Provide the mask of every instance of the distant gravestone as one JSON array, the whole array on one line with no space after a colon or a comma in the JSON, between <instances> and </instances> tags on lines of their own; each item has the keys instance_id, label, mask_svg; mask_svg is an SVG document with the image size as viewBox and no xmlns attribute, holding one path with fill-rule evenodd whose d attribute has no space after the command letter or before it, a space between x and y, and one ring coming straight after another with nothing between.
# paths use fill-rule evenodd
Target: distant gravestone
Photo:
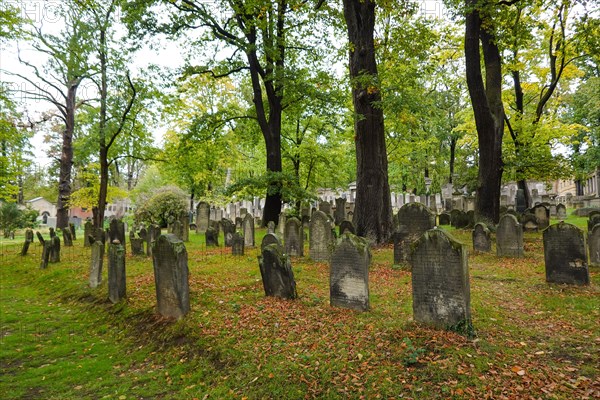
<instances>
[{"instance_id":1,"label":"distant gravestone","mask_svg":"<svg viewBox=\"0 0 600 400\"><path fill-rule=\"evenodd\" d=\"M89 247L90 245L89 238L93 233L93 226L91 221L86 221L84 225L84 247Z\"/></svg>"},{"instance_id":2,"label":"distant gravestone","mask_svg":"<svg viewBox=\"0 0 600 400\"><path fill-rule=\"evenodd\" d=\"M552 204L549 207L549 212L551 217L556 217L557 215L557 209L556 205Z\"/></svg>"},{"instance_id":3,"label":"distant gravestone","mask_svg":"<svg viewBox=\"0 0 600 400\"><path fill-rule=\"evenodd\" d=\"M160 226L153 224L148 227L147 232L146 246L147 256L152 256L152 244L161 234L161 230Z\"/></svg>"},{"instance_id":4,"label":"distant gravestone","mask_svg":"<svg viewBox=\"0 0 600 400\"><path fill-rule=\"evenodd\" d=\"M524 253L523 244L523 230L521 224L519 224L516 217L510 214L505 214L500 220L496 232L496 237L497 257L522 257Z\"/></svg>"},{"instance_id":5,"label":"distant gravestone","mask_svg":"<svg viewBox=\"0 0 600 400\"><path fill-rule=\"evenodd\" d=\"M148 241L148 232L146 228L142 226L138 232L138 236L143 240L146 245L147 246L145 247L150 246L150 244ZM149 255L151 254L151 250L149 250L146 248L146 254Z\"/></svg>"},{"instance_id":6,"label":"distant gravestone","mask_svg":"<svg viewBox=\"0 0 600 400\"><path fill-rule=\"evenodd\" d=\"M50 238L52 238L56 236L55 228L51 227L49 229L49 234Z\"/></svg>"},{"instance_id":7,"label":"distant gravestone","mask_svg":"<svg viewBox=\"0 0 600 400\"><path fill-rule=\"evenodd\" d=\"M126 282L125 259L125 249L118 239L114 239L109 245L108 260L108 284L109 300L114 304L122 300L126 295Z\"/></svg>"},{"instance_id":8,"label":"distant gravestone","mask_svg":"<svg viewBox=\"0 0 600 400\"><path fill-rule=\"evenodd\" d=\"M232 255L237 256L243 256L244 254L245 241L244 236L240 235L239 233L235 232L232 236L231 243L232 251Z\"/></svg>"},{"instance_id":9,"label":"distant gravestone","mask_svg":"<svg viewBox=\"0 0 600 400\"><path fill-rule=\"evenodd\" d=\"M33 232L30 228L25 231L25 239L21 252L21 256L26 256L30 245L33 241L34 240L33 236Z\"/></svg>"},{"instance_id":10,"label":"distant gravestone","mask_svg":"<svg viewBox=\"0 0 600 400\"><path fill-rule=\"evenodd\" d=\"M321 211L328 215L332 214L331 213L331 205L329 202L325 201L321 201L319 204L319 211Z\"/></svg>"},{"instance_id":11,"label":"distant gravestone","mask_svg":"<svg viewBox=\"0 0 600 400\"><path fill-rule=\"evenodd\" d=\"M209 226L210 212L210 207L208 203L204 202L199 202L196 209L196 233L203 233L207 230Z\"/></svg>"},{"instance_id":12,"label":"distant gravestone","mask_svg":"<svg viewBox=\"0 0 600 400\"><path fill-rule=\"evenodd\" d=\"M485 224L481 223L477 223L474 228L472 233L473 247L474 251L479 252L491 252L491 235L489 230Z\"/></svg>"},{"instance_id":13,"label":"distant gravestone","mask_svg":"<svg viewBox=\"0 0 600 400\"><path fill-rule=\"evenodd\" d=\"M52 245L51 240L46 241L43 237L40 232L36 232L37 237L39 242L42 247L41 260L40 265L40 269L46 269L48 266L51 250Z\"/></svg>"},{"instance_id":14,"label":"distant gravestone","mask_svg":"<svg viewBox=\"0 0 600 400\"><path fill-rule=\"evenodd\" d=\"M284 248L276 244L271 244L262 249L262 254L258 259L265 295L286 299L293 299L297 298L296 285L289 256L284 253Z\"/></svg>"},{"instance_id":15,"label":"distant gravestone","mask_svg":"<svg viewBox=\"0 0 600 400\"><path fill-rule=\"evenodd\" d=\"M588 234L589 257L590 263L589 261L590 266L600 267L600 224L596 224Z\"/></svg>"},{"instance_id":16,"label":"distant gravestone","mask_svg":"<svg viewBox=\"0 0 600 400\"><path fill-rule=\"evenodd\" d=\"M205 242L207 247L212 246L219 246L218 241L218 232L212 227L210 227L206 229L205 234Z\"/></svg>"},{"instance_id":17,"label":"distant gravestone","mask_svg":"<svg viewBox=\"0 0 600 400\"><path fill-rule=\"evenodd\" d=\"M101 284L102 280L103 258L104 256L105 246L103 242L94 238L94 237L90 235L89 238L91 249L90 271L89 276L89 283L91 288L96 288Z\"/></svg>"},{"instance_id":18,"label":"distant gravestone","mask_svg":"<svg viewBox=\"0 0 600 400\"><path fill-rule=\"evenodd\" d=\"M453 209L450 213L451 226L458 229L462 229L466 228L469 224L469 219L468 215L464 211L457 209Z\"/></svg>"},{"instance_id":19,"label":"distant gravestone","mask_svg":"<svg viewBox=\"0 0 600 400\"><path fill-rule=\"evenodd\" d=\"M446 328L470 323L471 319L470 310L470 292L466 247L455 240L448 234L438 229L433 229L424 234L413 247L410 258L410 262L412 266L412 285L414 321L427 324L442 328Z\"/></svg>"},{"instance_id":20,"label":"distant gravestone","mask_svg":"<svg viewBox=\"0 0 600 400\"><path fill-rule=\"evenodd\" d=\"M274 222L273 221L269 221L267 225L267 233L275 234L275 228L276 227Z\"/></svg>"},{"instance_id":21,"label":"distant gravestone","mask_svg":"<svg viewBox=\"0 0 600 400\"><path fill-rule=\"evenodd\" d=\"M410 245L418 240L423 233L435 226L435 215L424 205L420 203L411 203L403 205L398 212L397 216L399 224L399 228L394 235L394 254L399 257L395 257L395 263L399 263L408 259L409 249Z\"/></svg>"},{"instance_id":22,"label":"distant gravestone","mask_svg":"<svg viewBox=\"0 0 600 400\"><path fill-rule=\"evenodd\" d=\"M63 243L65 247L72 247L73 245L73 241L70 229L68 228L63 228L62 230L61 228L63 239Z\"/></svg>"},{"instance_id":23,"label":"distant gravestone","mask_svg":"<svg viewBox=\"0 0 600 400\"><path fill-rule=\"evenodd\" d=\"M285 237L285 232L286 216L284 213L280 213L277 228L277 232L280 238L281 237Z\"/></svg>"},{"instance_id":24,"label":"distant gravestone","mask_svg":"<svg viewBox=\"0 0 600 400\"><path fill-rule=\"evenodd\" d=\"M60 256L61 244L60 240L58 236L55 235L50 238L51 244L49 260L50 263L56 263L60 262Z\"/></svg>"},{"instance_id":25,"label":"distant gravestone","mask_svg":"<svg viewBox=\"0 0 600 400\"><path fill-rule=\"evenodd\" d=\"M182 239L184 242L188 242L189 240L190 222L190 218L188 213L187 212L183 212L180 216L181 227Z\"/></svg>"},{"instance_id":26,"label":"distant gravestone","mask_svg":"<svg viewBox=\"0 0 600 400\"><path fill-rule=\"evenodd\" d=\"M186 315L190 311L189 292L189 282L188 257L184 242L173 234L160 235L153 244L153 261L158 313L164 317L178 319Z\"/></svg>"},{"instance_id":27,"label":"distant gravestone","mask_svg":"<svg viewBox=\"0 0 600 400\"><path fill-rule=\"evenodd\" d=\"M522 226L524 231L530 232L534 232L538 231L538 224L536 216L532 213L528 211L527 211L521 215L520 222Z\"/></svg>"},{"instance_id":28,"label":"distant gravestone","mask_svg":"<svg viewBox=\"0 0 600 400\"><path fill-rule=\"evenodd\" d=\"M524 191L523 189L518 189L516 193L515 204L516 202L516 210L518 213L522 213L526 210L528 206L526 202Z\"/></svg>"},{"instance_id":29,"label":"distant gravestone","mask_svg":"<svg viewBox=\"0 0 600 400\"><path fill-rule=\"evenodd\" d=\"M254 219L252 215L248 213L244 217L243 223L243 227L244 243L246 247L255 247L255 236Z\"/></svg>"},{"instance_id":30,"label":"distant gravestone","mask_svg":"<svg viewBox=\"0 0 600 400\"><path fill-rule=\"evenodd\" d=\"M271 244L276 244L280 246L281 246L281 242L279 238L276 234L267 233L263 238L261 244L261 251L267 246Z\"/></svg>"},{"instance_id":31,"label":"distant gravestone","mask_svg":"<svg viewBox=\"0 0 600 400\"><path fill-rule=\"evenodd\" d=\"M538 229L541 230L546 229L549 225L550 217L550 213L548 208L541 204L534 206L532 210L532 211L536 218L537 224Z\"/></svg>"},{"instance_id":32,"label":"distant gravestone","mask_svg":"<svg viewBox=\"0 0 600 400\"><path fill-rule=\"evenodd\" d=\"M76 240L76 228L74 223L69 223L69 228L71 235L72 240Z\"/></svg>"},{"instance_id":33,"label":"distant gravestone","mask_svg":"<svg viewBox=\"0 0 600 400\"><path fill-rule=\"evenodd\" d=\"M243 223L243 218L239 217L236 217L235 220L235 225L236 229L242 229Z\"/></svg>"},{"instance_id":34,"label":"distant gravestone","mask_svg":"<svg viewBox=\"0 0 600 400\"><path fill-rule=\"evenodd\" d=\"M129 237L130 236L129 240L131 249L131 254L134 256L140 255L144 255L144 249L143 245L144 241L142 238L138 237L135 236L135 232L131 229Z\"/></svg>"},{"instance_id":35,"label":"distant gravestone","mask_svg":"<svg viewBox=\"0 0 600 400\"><path fill-rule=\"evenodd\" d=\"M368 311L370 306L369 299L369 287L368 272L371 257L368 244L366 240L350 233L344 233L337 241L335 248L331 256L330 271L330 303L332 306L352 309L360 311Z\"/></svg>"},{"instance_id":36,"label":"distant gravestone","mask_svg":"<svg viewBox=\"0 0 600 400\"><path fill-rule=\"evenodd\" d=\"M340 236L346 232L356 235L356 230L352 222L348 220L343 220L339 225L339 234Z\"/></svg>"},{"instance_id":37,"label":"distant gravestone","mask_svg":"<svg viewBox=\"0 0 600 400\"><path fill-rule=\"evenodd\" d=\"M473 210L470 210L466 212L467 226L468 227L474 227L475 223L475 214Z\"/></svg>"},{"instance_id":38,"label":"distant gravestone","mask_svg":"<svg viewBox=\"0 0 600 400\"><path fill-rule=\"evenodd\" d=\"M309 229L309 250L310 258L320 262L329 261L330 251L330 247L332 243L332 239L331 224L324 212L317 211L312 214Z\"/></svg>"},{"instance_id":39,"label":"distant gravestone","mask_svg":"<svg viewBox=\"0 0 600 400\"><path fill-rule=\"evenodd\" d=\"M284 235L285 251L287 255L294 256L303 256L304 234L301 223L298 219L293 217L288 219L285 226L285 237Z\"/></svg>"},{"instance_id":40,"label":"distant gravestone","mask_svg":"<svg viewBox=\"0 0 600 400\"><path fill-rule=\"evenodd\" d=\"M221 225L223 230L224 236L224 245L227 247L231 247L232 245L233 236L235 232L236 228L234 223L231 220L224 218L221 221Z\"/></svg>"},{"instance_id":41,"label":"distant gravestone","mask_svg":"<svg viewBox=\"0 0 600 400\"><path fill-rule=\"evenodd\" d=\"M446 212L442 212L439 216L438 218L439 220L439 225L450 225L451 221L450 216L450 214Z\"/></svg>"},{"instance_id":42,"label":"distant gravestone","mask_svg":"<svg viewBox=\"0 0 600 400\"><path fill-rule=\"evenodd\" d=\"M590 283L585 242L583 231L573 225L562 222L552 225L546 229L543 233L544 254L546 271L546 281L550 283L562 283L580 285L587 285Z\"/></svg>"},{"instance_id":43,"label":"distant gravestone","mask_svg":"<svg viewBox=\"0 0 600 400\"><path fill-rule=\"evenodd\" d=\"M346 199L342 198L336 198L335 201L336 205L336 209L334 213L334 216L335 224L339 226L341 222L345 220L346 218Z\"/></svg>"},{"instance_id":44,"label":"distant gravestone","mask_svg":"<svg viewBox=\"0 0 600 400\"><path fill-rule=\"evenodd\" d=\"M556 207L557 214L557 218L562 219L566 218L567 217L566 212L566 208L564 204L558 204Z\"/></svg>"},{"instance_id":45,"label":"distant gravestone","mask_svg":"<svg viewBox=\"0 0 600 400\"><path fill-rule=\"evenodd\" d=\"M183 241L183 226L180 220L175 219L172 223L169 224L167 232L172 234L176 236L178 238Z\"/></svg>"}]
</instances>

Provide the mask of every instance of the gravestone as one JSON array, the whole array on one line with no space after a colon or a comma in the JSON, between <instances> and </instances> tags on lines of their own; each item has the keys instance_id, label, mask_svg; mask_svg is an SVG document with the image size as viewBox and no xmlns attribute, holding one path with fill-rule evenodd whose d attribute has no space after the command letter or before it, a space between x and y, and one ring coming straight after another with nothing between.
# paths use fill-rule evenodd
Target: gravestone
<instances>
[{"instance_id":1,"label":"gravestone","mask_svg":"<svg viewBox=\"0 0 600 400\"><path fill-rule=\"evenodd\" d=\"M356 230L352 222L348 220L343 220L339 225L339 234L340 236L347 232L355 235L356 234Z\"/></svg>"},{"instance_id":2,"label":"gravestone","mask_svg":"<svg viewBox=\"0 0 600 400\"><path fill-rule=\"evenodd\" d=\"M255 247L254 226L254 219L252 215L248 213L244 216L243 225L244 245L247 247Z\"/></svg>"},{"instance_id":3,"label":"gravestone","mask_svg":"<svg viewBox=\"0 0 600 400\"><path fill-rule=\"evenodd\" d=\"M551 217L556 217L557 215L557 206L553 204L549 205L549 212Z\"/></svg>"},{"instance_id":4,"label":"gravestone","mask_svg":"<svg viewBox=\"0 0 600 400\"><path fill-rule=\"evenodd\" d=\"M46 241L43 237L40 232L36 232L37 237L39 242L42 247L41 260L40 265L40 269L46 269L48 265L50 257L51 249L52 245L51 240Z\"/></svg>"},{"instance_id":5,"label":"gravestone","mask_svg":"<svg viewBox=\"0 0 600 400\"><path fill-rule=\"evenodd\" d=\"M169 224L167 232L172 234L176 236L178 238L183 241L183 226L180 220L175 219L171 224Z\"/></svg>"},{"instance_id":6,"label":"gravestone","mask_svg":"<svg viewBox=\"0 0 600 400\"><path fill-rule=\"evenodd\" d=\"M594 211L589 214L587 224L588 232L591 232L594 226L600 224L600 212L596 211Z\"/></svg>"},{"instance_id":7,"label":"gravestone","mask_svg":"<svg viewBox=\"0 0 600 400\"><path fill-rule=\"evenodd\" d=\"M179 220L181 224L181 229L182 239L185 243L189 241L190 221L189 214L186 212L182 212L182 213Z\"/></svg>"},{"instance_id":8,"label":"gravestone","mask_svg":"<svg viewBox=\"0 0 600 400\"><path fill-rule=\"evenodd\" d=\"M134 256L140 255L144 255L144 249L143 245L144 241L143 239L139 237L135 237L135 232L131 229L129 236L130 236L129 240L131 249L131 254Z\"/></svg>"},{"instance_id":9,"label":"gravestone","mask_svg":"<svg viewBox=\"0 0 600 400\"><path fill-rule=\"evenodd\" d=\"M241 231L243 224L243 218L239 217L236 217L235 220L235 225L236 229L240 229Z\"/></svg>"},{"instance_id":10,"label":"gravestone","mask_svg":"<svg viewBox=\"0 0 600 400\"><path fill-rule=\"evenodd\" d=\"M450 214L451 213L443 212L439 215L439 225L450 225L451 221Z\"/></svg>"},{"instance_id":11,"label":"gravestone","mask_svg":"<svg viewBox=\"0 0 600 400\"><path fill-rule=\"evenodd\" d=\"M434 229L426 232L413 247L410 257L410 262L412 266L412 285L414 321L442 328L455 327L463 324L469 326L471 321L469 276L466 247L457 241L450 235L439 229Z\"/></svg>"},{"instance_id":12,"label":"gravestone","mask_svg":"<svg viewBox=\"0 0 600 400\"><path fill-rule=\"evenodd\" d=\"M273 221L269 221L267 225L267 233L275 234L275 223Z\"/></svg>"},{"instance_id":13,"label":"gravestone","mask_svg":"<svg viewBox=\"0 0 600 400\"><path fill-rule=\"evenodd\" d=\"M319 204L319 211L321 211L328 215L332 214L331 213L331 205L329 202L325 201L321 201Z\"/></svg>"},{"instance_id":14,"label":"gravestone","mask_svg":"<svg viewBox=\"0 0 600 400\"><path fill-rule=\"evenodd\" d=\"M496 232L496 239L497 257L522 257L524 253L523 244L523 230L521 224L519 224L516 217L511 214L505 214L500 220Z\"/></svg>"},{"instance_id":15,"label":"gravestone","mask_svg":"<svg viewBox=\"0 0 600 400\"><path fill-rule=\"evenodd\" d=\"M526 210L528 206L526 202L524 191L523 189L518 189L516 195L515 201L516 205L516 210L518 213L522 213Z\"/></svg>"},{"instance_id":16,"label":"gravestone","mask_svg":"<svg viewBox=\"0 0 600 400\"><path fill-rule=\"evenodd\" d=\"M138 236L146 243L146 247L147 246L151 245L147 242L148 236L148 232L146 228L142 226L138 232ZM149 254L148 250L147 253Z\"/></svg>"},{"instance_id":17,"label":"gravestone","mask_svg":"<svg viewBox=\"0 0 600 400\"><path fill-rule=\"evenodd\" d=\"M566 212L566 208L564 204L558 204L556 207L557 214L557 218L562 219L566 218L567 217Z\"/></svg>"},{"instance_id":18,"label":"gravestone","mask_svg":"<svg viewBox=\"0 0 600 400\"><path fill-rule=\"evenodd\" d=\"M468 215L464 211L457 209L453 209L450 213L450 218L451 226L458 229L462 229L466 228L469 224L469 219Z\"/></svg>"},{"instance_id":19,"label":"gravestone","mask_svg":"<svg viewBox=\"0 0 600 400\"><path fill-rule=\"evenodd\" d=\"M466 212L467 226L468 227L473 228L475 224L475 214L473 210L470 210Z\"/></svg>"},{"instance_id":20,"label":"gravestone","mask_svg":"<svg viewBox=\"0 0 600 400\"><path fill-rule=\"evenodd\" d=\"M401 207L397 215L399 226L398 230L394 234L394 263L399 263L408 259L410 245L418 240L423 233L435 226L435 215L424 205L420 203L409 203Z\"/></svg>"},{"instance_id":21,"label":"gravestone","mask_svg":"<svg viewBox=\"0 0 600 400\"><path fill-rule=\"evenodd\" d=\"M332 241L331 223L326 214L320 211L316 211L311 216L309 228L309 254L311 259L315 261L322 262L329 261L330 252L330 248Z\"/></svg>"},{"instance_id":22,"label":"gravestone","mask_svg":"<svg viewBox=\"0 0 600 400\"><path fill-rule=\"evenodd\" d=\"M276 234L268 233L263 237L263 239L261 243L261 251L267 246L271 244L276 244L280 246L281 246L281 242L279 238Z\"/></svg>"},{"instance_id":23,"label":"gravestone","mask_svg":"<svg viewBox=\"0 0 600 400\"><path fill-rule=\"evenodd\" d=\"M218 239L218 232L212 227L208 227L205 232L205 242L207 247L212 246L219 246Z\"/></svg>"},{"instance_id":24,"label":"gravestone","mask_svg":"<svg viewBox=\"0 0 600 400\"><path fill-rule=\"evenodd\" d=\"M203 233L207 230L209 226L210 212L210 207L208 203L204 202L199 202L196 209L196 233Z\"/></svg>"},{"instance_id":25,"label":"gravestone","mask_svg":"<svg viewBox=\"0 0 600 400\"><path fill-rule=\"evenodd\" d=\"M286 220L284 241L285 243L285 252L290 256L303 256L304 234L301 222L297 218L293 217Z\"/></svg>"},{"instance_id":26,"label":"gravestone","mask_svg":"<svg viewBox=\"0 0 600 400\"><path fill-rule=\"evenodd\" d=\"M538 231L538 227L537 218L534 214L528 211L526 211L526 212L522 214L520 218L520 222L522 226L524 231L530 232L534 232Z\"/></svg>"},{"instance_id":27,"label":"gravestone","mask_svg":"<svg viewBox=\"0 0 600 400\"><path fill-rule=\"evenodd\" d=\"M60 256L61 244L60 240L58 236L55 235L50 238L51 244L49 260L50 263L56 263L60 262Z\"/></svg>"},{"instance_id":28,"label":"gravestone","mask_svg":"<svg viewBox=\"0 0 600 400\"><path fill-rule=\"evenodd\" d=\"M537 222L537 226L539 230L541 230L546 229L549 225L550 217L550 213L548 209L548 208L541 204L535 206L532 210L534 215L535 215Z\"/></svg>"},{"instance_id":29,"label":"gravestone","mask_svg":"<svg viewBox=\"0 0 600 400\"><path fill-rule=\"evenodd\" d=\"M146 240L146 250L147 256L152 256L152 244L161 234L161 230L160 226L153 224L148 227L147 231Z\"/></svg>"},{"instance_id":30,"label":"gravestone","mask_svg":"<svg viewBox=\"0 0 600 400\"><path fill-rule=\"evenodd\" d=\"M223 230L224 236L224 245L227 247L231 247L232 245L233 236L236 230L235 225L231 220L224 218L221 221L221 225Z\"/></svg>"},{"instance_id":31,"label":"gravestone","mask_svg":"<svg viewBox=\"0 0 600 400\"><path fill-rule=\"evenodd\" d=\"M259 264L265 295L287 299L293 299L297 298L296 284L294 278L290 258L285 252L282 246L275 244L270 244L263 248L261 254L258 258ZM294 219L300 223L295 217Z\"/></svg>"},{"instance_id":32,"label":"gravestone","mask_svg":"<svg viewBox=\"0 0 600 400\"><path fill-rule=\"evenodd\" d=\"M562 283L580 285L587 285L590 283L584 234L582 230L573 225L562 221L547 228L543 233L544 254L546 273L546 281L550 283Z\"/></svg>"},{"instance_id":33,"label":"gravestone","mask_svg":"<svg viewBox=\"0 0 600 400\"><path fill-rule=\"evenodd\" d=\"M84 225L84 247L89 247L90 245L89 238L93 233L93 226L91 221L86 221Z\"/></svg>"},{"instance_id":34,"label":"gravestone","mask_svg":"<svg viewBox=\"0 0 600 400\"><path fill-rule=\"evenodd\" d=\"M65 247L71 247L73 246L73 242L71 233L70 228L63 228L62 230L61 228L63 238L63 242Z\"/></svg>"},{"instance_id":35,"label":"gravestone","mask_svg":"<svg viewBox=\"0 0 600 400\"><path fill-rule=\"evenodd\" d=\"M54 228L50 227L49 230L49 235L51 239L56 236L56 233Z\"/></svg>"},{"instance_id":36,"label":"gravestone","mask_svg":"<svg viewBox=\"0 0 600 400\"><path fill-rule=\"evenodd\" d=\"M280 238L281 237L285 237L285 229L286 219L286 215L282 212L281 214L280 212L277 228L277 232Z\"/></svg>"},{"instance_id":37,"label":"gravestone","mask_svg":"<svg viewBox=\"0 0 600 400\"><path fill-rule=\"evenodd\" d=\"M126 242L125 241L125 226L123 221L115 218L113 218L110 222L108 234L108 242L111 243L115 240L118 240L121 245L125 247Z\"/></svg>"},{"instance_id":38,"label":"gravestone","mask_svg":"<svg viewBox=\"0 0 600 400\"><path fill-rule=\"evenodd\" d=\"M163 317L180 319L190 311L189 292L189 286L188 255L183 241L173 234L160 235L153 244L153 263L157 302L157 311Z\"/></svg>"},{"instance_id":39,"label":"gravestone","mask_svg":"<svg viewBox=\"0 0 600 400\"><path fill-rule=\"evenodd\" d=\"M245 241L244 236L236 232L232 235L231 243L232 251L232 255L237 256L243 256L244 254Z\"/></svg>"},{"instance_id":40,"label":"gravestone","mask_svg":"<svg viewBox=\"0 0 600 400\"><path fill-rule=\"evenodd\" d=\"M96 288L101 284L102 280L102 276L103 260L105 248L104 242L100 240L96 240L91 234L89 238L91 249L90 271L89 276L89 283L91 288Z\"/></svg>"},{"instance_id":41,"label":"gravestone","mask_svg":"<svg viewBox=\"0 0 600 400\"><path fill-rule=\"evenodd\" d=\"M33 236L33 232L30 228L25 231L25 239L21 252L21 256L26 256L30 245L33 241L34 240Z\"/></svg>"},{"instance_id":42,"label":"gravestone","mask_svg":"<svg viewBox=\"0 0 600 400\"><path fill-rule=\"evenodd\" d=\"M76 240L76 231L75 224L73 223L69 223L69 228L71 235L71 237L73 241Z\"/></svg>"},{"instance_id":43,"label":"gravestone","mask_svg":"<svg viewBox=\"0 0 600 400\"><path fill-rule=\"evenodd\" d=\"M589 266L600 267L600 224L596 224L588 234L589 258Z\"/></svg>"},{"instance_id":44,"label":"gravestone","mask_svg":"<svg viewBox=\"0 0 600 400\"><path fill-rule=\"evenodd\" d=\"M473 247L474 251L479 252L491 252L491 235L489 230L484 223L477 223L474 228L472 233Z\"/></svg>"},{"instance_id":45,"label":"gravestone","mask_svg":"<svg viewBox=\"0 0 600 400\"><path fill-rule=\"evenodd\" d=\"M369 283L368 274L371 257L368 244L366 240L350 233L344 233L337 241L333 252L331 256L330 271L330 303L332 306L352 309L360 311L368 311L370 306L369 301Z\"/></svg>"},{"instance_id":46,"label":"gravestone","mask_svg":"<svg viewBox=\"0 0 600 400\"><path fill-rule=\"evenodd\" d=\"M125 248L116 237L109 245L108 260L108 284L109 300L114 304L126 297L126 282L125 259Z\"/></svg>"},{"instance_id":47,"label":"gravestone","mask_svg":"<svg viewBox=\"0 0 600 400\"><path fill-rule=\"evenodd\" d=\"M336 205L336 209L334 213L335 226L336 225L340 226L340 223L346 219L346 199L342 198L336 198L335 201Z\"/></svg>"}]
</instances>

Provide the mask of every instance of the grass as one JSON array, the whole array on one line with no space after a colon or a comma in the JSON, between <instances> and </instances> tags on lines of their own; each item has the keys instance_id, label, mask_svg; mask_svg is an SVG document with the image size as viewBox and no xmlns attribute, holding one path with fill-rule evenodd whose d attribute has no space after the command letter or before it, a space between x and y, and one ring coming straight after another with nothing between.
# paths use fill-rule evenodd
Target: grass
<instances>
[{"instance_id":1,"label":"grass","mask_svg":"<svg viewBox=\"0 0 600 400\"><path fill-rule=\"evenodd\" d=\"M392 247L374 248L370 272L371 312L361 313L329 307L329 266L303 258L292 259L300 299L287 301L264 297L257 260L258 249L248 249L244 257L233 257L227 248L205 248L202 235L191 234L191 242L186 244L189 257L191 312L181 321L168 321L155 314L155 293L151 258L127 256L127 300L114 306L107 299L106 270L102 286L92 290L87 285L90 248L83 248L80 237L73 248L63 248L62 263L51 264L47 270L39 270L40 246L33 244L27 257L19 257L20 240L0 242L0 371L0 391L4 399L147 399L216 398L220 399L381 398L534 398L555 399L598 398L600 394L600 272L592 268L589 288L546 284L541 233L525 233L526 256L521 259L499 259L491 254L469 254L472 320L476 334L474 338L413 323L410 269L392 267ZM453 229L453 235L464 243L470 243L470 231ZM257 244L265 231L257 229Z\"/></svg>"}]
</instances>

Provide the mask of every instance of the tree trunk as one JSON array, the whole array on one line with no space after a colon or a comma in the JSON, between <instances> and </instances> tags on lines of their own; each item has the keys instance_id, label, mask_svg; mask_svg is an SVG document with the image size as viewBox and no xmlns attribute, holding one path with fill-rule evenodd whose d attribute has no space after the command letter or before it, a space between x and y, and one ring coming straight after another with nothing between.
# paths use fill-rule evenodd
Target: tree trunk
<instances>
[{"instance_id":1,"label":"tree trunk","mask_svg":"<svg viewBox=\"0 0 600 400\"><path fill-rule=\"evenodd\" d=\"M96 230L103 227L108 187L108 148L106 142L107 103L108 90L107 87L107 61L106 30L100 29L100 45L99 54L101 79L100 96L100 109L99 132L99 150L100 172L100 183L97 209L94 215L94 226Z\"/></svg>"},{"instance_id":2,"label":"tree trunk","mask_svg":"<svg viewBox=\"0 0 600 400\"><path fill-rule=\"evenodd\" d=\"M69 201L71 193L71 176L73 161L73 149L72 144L75 125L76 97L79 81L71 83L68 88L67 93L65 112L66 116L65 121L65 127L62 137L62 144L60 166L57 207L57 220L56 224L57 228L65 228L69 226Z\"/></svg>"},{"instance_id":3,"label":"tree trunk","mask_svg":"<svg viewBox=\"0 0 600 400\"><path fill-rule=\"evenodd\" d=\"M344 0L343 5L349 40L351 46L349 63L350 77L352 81L352 93L355 115L355 142L357 162L357 188L353 221L358 235L368 237L378 243L386 242L391 235L393 227L385 138L383 112L378 104L381 100L373 37L375 21L375 2L371 0Z\"/></svg>"},{"instance_id":4,"label":"tree trunk","mask_svg":"<svg viewBox=\"0 0 600 400\"><path fill-rule=\"evenodd\" d=\"M456 151L457 139L453 137L451 137L450 146L450 150L449 171L449 181L447 181L451 184L453 183L453 179L455 163L455 157Z\"/></svg>"},{"instance_id":5,"label":"tree trunk","mask_svg":"<svg viewBox=\"0 0 600 400\"><path fill-rule=\"evenodd\" d=\"M502 84L501 62L500 53L491 35L483 25L477 6L477 0L466 0L467 9L465 39L465 54L467 82L475 119L478 137L479 149L479 164L477 193L475 214L478 220L487 221L497 223L499 219L499 204L501 180L503 169L501 155L504 124L504 113L501 95ZM486 81L484 86L480 58L480 40L484 54L485 74Z\"/></svg>"}]
</instances>

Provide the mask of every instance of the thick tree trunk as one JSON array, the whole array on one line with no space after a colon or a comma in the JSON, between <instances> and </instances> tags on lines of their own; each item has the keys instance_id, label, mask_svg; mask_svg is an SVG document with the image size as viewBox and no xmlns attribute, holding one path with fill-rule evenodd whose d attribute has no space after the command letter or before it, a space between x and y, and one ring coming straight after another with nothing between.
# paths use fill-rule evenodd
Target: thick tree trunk
<instances>
[{"instance_id":1,"label":"thick tree trunk","mask_svg":"<svg viewBox=\"0 0 600 400\"><path fill-rule=\"evenodd\" d=\"M467 9L465 39L465 53L467 82L477 128L479 148L479 165L477 193L475 214L477 219L496 223L499 219L499 204L501 180L503 169L501 149L504 126L504 114L501 93L502 85L501 62L500 53L491 35L482 24L476 0L466 0ZM480 39L483 48L486 80L484 86L480 57Z\"/></svg>"},{"instance_id":2,"label":"thick tree trunk","mask_svg":"<svg viewBox=\"0 0 600 400\"><path fill-rule=\"evenodd\" d=\"M57 206L57 228L65 228L69 226L69 203L71 192L71 176L73 160L73 149L72 144L75 125L76 97L79 80L75 83L71 83L68 88L65 109L65 127L62 137L62 142L60 166Z\"/></svg>"},{"instance_id":3,"label":"thick tree trunk","mask_svg":"<svg viewBox=\"0 0 600 400\"><path fill-rule=\"evenodd\" d=\"M280 130L281 128L280 123L271 127L271 132L275 132L265 139L265 143L267 155L267 171L278 172L282 172L281 145L281 141ZM266 197L265 206L263 210L262 223L263 227L267 225L269 221L273 221L277 226L282 204L281 189L282 189L279 183L268 188ZM281 116L281 108L279 111L279 116Z\"/></svg>"},{"instance_id":4,"label":"thick tree trunk","mask_svg":"<svg viewBox=\"0 0 600 400\"><path fill-rule=\"evenodd\" d=\"M103 227L108 187L108 148L106 142L107 103L108 90L107 87L107 75L106 34L106 30L100 30L100 46L99 53L101 78L100 97L99 143L100 179L99 195L98 200L98 204L94 214L94 226L97 230Z\"/></svg>"},{"instance_id":5,"label":"thick tree trunk","mask_svg":"<svg viewBox=\"0 0 600 400\"><path fill-rule=\"evenodd\" d=\"M384 127L383 110L377 106L381 99L373 38L375 22L375 2L371 0L344 0L343 4L350 45L350 55L349 66L355 115L355 142L357 162L357 188L353 221L358 235L369 237L377 243L382 243L388 240L392 233L392 215Z\"/></svg>"}]
</instances>

